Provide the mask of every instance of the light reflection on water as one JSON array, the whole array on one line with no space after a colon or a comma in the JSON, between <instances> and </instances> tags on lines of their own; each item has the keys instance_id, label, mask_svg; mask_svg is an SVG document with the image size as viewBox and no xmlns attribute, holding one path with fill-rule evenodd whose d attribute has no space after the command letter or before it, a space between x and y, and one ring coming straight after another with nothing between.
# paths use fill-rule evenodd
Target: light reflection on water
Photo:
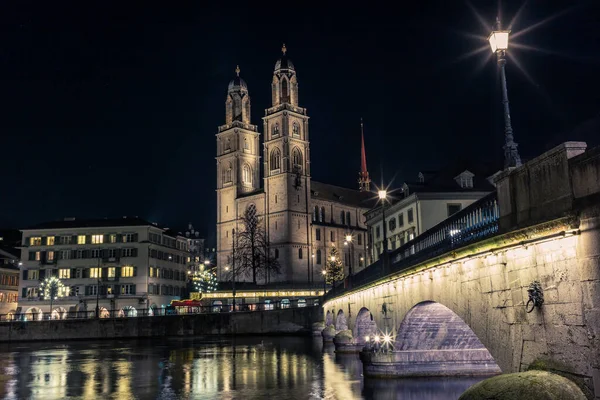
<instances>
[{"instance_id":1,"label":"light reflection on water","mask_svg":"<svg viewBox=\"0 0 600 400\"><path fill-rule=\"evenodd\" d=\"M95 399L263 399L386 399L433 399L437 400L456 399L466 388L481 379L432 379L380 380L363 379L361 363L357 355L337 355L330 346L323 347L320 339L286 337L282 338L267 337L217 341L186 339L124 341L72 342L68 344L45 343L0 345L0 397L8 399Z\"/></svg>"}]
</instances>

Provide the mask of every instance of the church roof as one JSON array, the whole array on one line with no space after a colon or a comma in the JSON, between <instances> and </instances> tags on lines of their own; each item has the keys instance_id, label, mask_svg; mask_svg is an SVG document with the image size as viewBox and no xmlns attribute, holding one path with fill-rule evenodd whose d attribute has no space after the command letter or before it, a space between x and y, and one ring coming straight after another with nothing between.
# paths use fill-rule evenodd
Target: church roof
<instances>
[{"instance_id":1,"label":"church roof","mask_svg":"<svg viewBox=\"0 0 600 400\"><path fill-rule=\"evenodd\" d=\"M231 91L237 88L240 88L247 91L248 90L246 82L241 78L237 75L235 78L231 80L228 86L228 90Z\"/></svg>"},{"instance_id":2,"label":"church roof","mask_svg":"<svg viewBox=\"0 0 600 400\"><path fill-rule=\"evenodd\" d=\"M311 196L313 199L317 199L339 203L355 207L366 208L370 208L375 205L376 201L374 193L368 192L363 192L356 190L323 183L311 180Z\"/></svg>"},{"instance_id":3,"label":"church roof","mask_svg":"<svg viewBox=\"0 0 600 400\"><path fill-rule=\"evenodd\" d=\"M295 71L295 68L291 60L289 60L285 55L278 60L277 61L275 65L275 71L278 71L283 69L286 70L291 70Z\"/></svg>"}]
</instances>

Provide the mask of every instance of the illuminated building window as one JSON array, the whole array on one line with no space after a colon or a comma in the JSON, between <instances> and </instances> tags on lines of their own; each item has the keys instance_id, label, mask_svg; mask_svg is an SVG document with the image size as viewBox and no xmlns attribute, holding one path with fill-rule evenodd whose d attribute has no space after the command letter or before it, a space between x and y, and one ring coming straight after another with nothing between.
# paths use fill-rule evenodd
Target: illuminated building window
<instances>
[{"instance_id":1,"label":"illuminated building window","mask_svg":"<svg viewBox=\"0 0 600 400\"><path fill-rule=\"evenodd\" d=\"M53 261L54 259L54 255L55 257L54 251L48 251L47 254L47 261Z\"/></svg>"},{"instance_id":2,"label":"illuminated building window","mask_svg":"<svg viewBox=\"0 0 600 400\"><path fill-rule=\"evenodd\" d=\"M108 278L114 278L116 275L116 268L114 267L109 267L107 272L108 274Z\"/></svg>"},{"instance_id":3,"label":"illuminated building window","mask_svg":"<svg viewBox=\"0 0 600 400\"><path fill-rule=\"evenodd\" d=\"M117 235L115 234L110 234L109 237L109 243L116 243L117 239Z\"/></svg>"},{"instance_id":4,"label":"illuminated building window","mask_svg":"<svg viewBox=\"0 0 600 400\"><path fill-rule=\"evenodd\" d=\"M54 245L55 243L55 237L53 236L48 236L47 239L47 245L50 246Z\"/></svg>"},{"instance_id":5,"label":"illuminated building window","mask_svg":"<svg viewBox=\"0 0 600 400\"><path fill-rule=\"evenodd\" d=\"M58 273L60 279L70 279L71 271L70 269L59 269L59 275Z\"/></svg>"},{"instance_id":6,"label":"illuminated building window","mask_svg":"<svg viewBox=\"0 0 600 400\"><path fill-rule=\"evenodd\" d=\"M90 268L89 271L89 277L92 278L100 278L101 274L101 269L99 268Z\"/></svg>"},{"instance_id":7,"label":"illuminated building window","mask_svg":"<svg viewBox=\"0 0 600 400\"><path fill-rule=\"evenodd\" d=\"M30 280L38 280L39 278L39 270L28 270L27 273L27 279Z\"/></svg>"},{"instance_id":8,"label":"illuminated building window","mask_svg":"<svg viewBox=\"0 0 600 400\"><path fill-rule=\"evenodd\" d=\"M84 235L78 235L77 242L77 244L85 244L86 242L86 236Z\"/></svg>"},{"instance_id":9,"label":"illuminated building window","mask_svg":"<svg viewBox=\"0 0 600 400\"><path fill-rule=\"evenodd\" d=\"M35 252L35 259L36 261L40 261L41 259L41 252L37 251L39 252Z\"/></svg>"},{"instance_id":10,"label":"illuminated building window","mask_svg":"<svg viewBox=\"0 0 600 400\"><path fill-rule=\"evenodd\" d=\"M31 237L30 240L30 246L40 246L41 244L41 237Z\"/></svg>"},{"instance_id":11,"label":"illuminated building window","mask_svg":"<svg viewBox=\"0 0 600 400\"><path fill-rule=\"evenodd\" d=\"M135 285L131 284L127 284L125 285L121 285L121 294L129 295L136 294Z\"/></svg>"},{"instance_id":12,"label":"illuminated building window","mask_svg":"<svg viewBox=\"0 0 600 400\"><path fill-rule=\"evenodd\" d=\"M134 267L130 266L123 266L125 267L121 267L121 277L133 277L134 275Z\"/></svg>"},{"instance_id":13,"label":"illuminated building window","mask_svg":"<svg viewBox=\"0 0 600 400\"><path fill-rule=\"evenodd\" d=\"M102 244L103 242L104 236L102 235L92 235L91 238L92 244Z\"/></svg>"}]
</instances>

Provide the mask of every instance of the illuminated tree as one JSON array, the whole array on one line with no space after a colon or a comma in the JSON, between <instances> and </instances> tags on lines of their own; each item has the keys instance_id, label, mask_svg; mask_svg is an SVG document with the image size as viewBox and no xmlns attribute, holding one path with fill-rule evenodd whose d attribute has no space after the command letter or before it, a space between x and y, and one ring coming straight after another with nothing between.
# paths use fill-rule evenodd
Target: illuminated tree
<instances>
[{"instance_id":1,"label":"illuminated tree","mask_svg":"<svg viewBox=\"0 0 600 400\"><path fill-rule=\"evenodd\" d=\"M343 280L344 276L343 265L337 249L335 246L332 246L328 259L327 258L326 282L335 286L335 282Z\"/></svg>"},{"instance_id":2,"label":"illuminated tree","mask_svg":"<svg viewBox=\"0 0 600 400\"><path fill-rule=\"evenodd\" d=\"M209 293L217 289L217 278L216 274L214 270L204 270L199 273L193 277L193 285L196 292L205 293Z\"/></svg>"},{"instance_id":3,"label":"illuminated tree","mask_svg":"<svg viewBox=\"0 0 600 400\"><path fill-rule=\"evenodd\" d=\"M44 300L50 300L50 313L52 313L52 309L53 301L59 298L64 296L64 286L62 282L56 277L52 276L45 279L40 285L41 292Z\"/></svg>"}]
</instances>

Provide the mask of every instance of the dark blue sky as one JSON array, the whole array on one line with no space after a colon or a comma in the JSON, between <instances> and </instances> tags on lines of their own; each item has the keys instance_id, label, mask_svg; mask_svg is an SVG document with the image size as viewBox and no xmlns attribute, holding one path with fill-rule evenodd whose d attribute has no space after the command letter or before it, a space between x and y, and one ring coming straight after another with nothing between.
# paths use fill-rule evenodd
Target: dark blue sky
<instances>
[{"instance_id":1,"label":"dark blue sky","mask_svg":"<svg viewBox=\"0 0 600 400\"><path fill-rule=\"evenodd\" d=\"M272 8L228 3L208 7L201 2L154 3L104 2L95 7L84 1L67 5L59 2L3 2L0 6L0 66L2 170L2 194L0 198L0 227L19 227L67 216L84 217L136 215L180 229L190 220L212 240L215 220L215 132L224 119L224 102L227 85L238 63L252 96L252 119L262 132L264 109L270 105L270 80L283 41L296 67L300 86L300 104L309 110L313 179L355 188L359 165L359 118L364 117L368 163L372 177L379 182L382 167L388 180L397 172L398 180L413 179L418 170L438 168L465 157L502 166L503 122L495 61L482 62L490 50L459 60L461 56L487 43L464 33L484 38L488 33L466 2L434 0L390 7L353 6L309 8L297 2L281 2ZM599 115L600 11L597 2L532 1L526 3L512 29L515 34L545 19L551 20L513 40L545 51L512 48L510 52L528 72L529 78L509 59L507 71L515 137L525 160L565 140L582 139L597 146L599 133L590 129L568 134L574 127ZM490 27L496 17L498 5L490 1L471 3ZM524 2L503 2L504 20L508 23Z\"/></svg>"}]
</instances>

